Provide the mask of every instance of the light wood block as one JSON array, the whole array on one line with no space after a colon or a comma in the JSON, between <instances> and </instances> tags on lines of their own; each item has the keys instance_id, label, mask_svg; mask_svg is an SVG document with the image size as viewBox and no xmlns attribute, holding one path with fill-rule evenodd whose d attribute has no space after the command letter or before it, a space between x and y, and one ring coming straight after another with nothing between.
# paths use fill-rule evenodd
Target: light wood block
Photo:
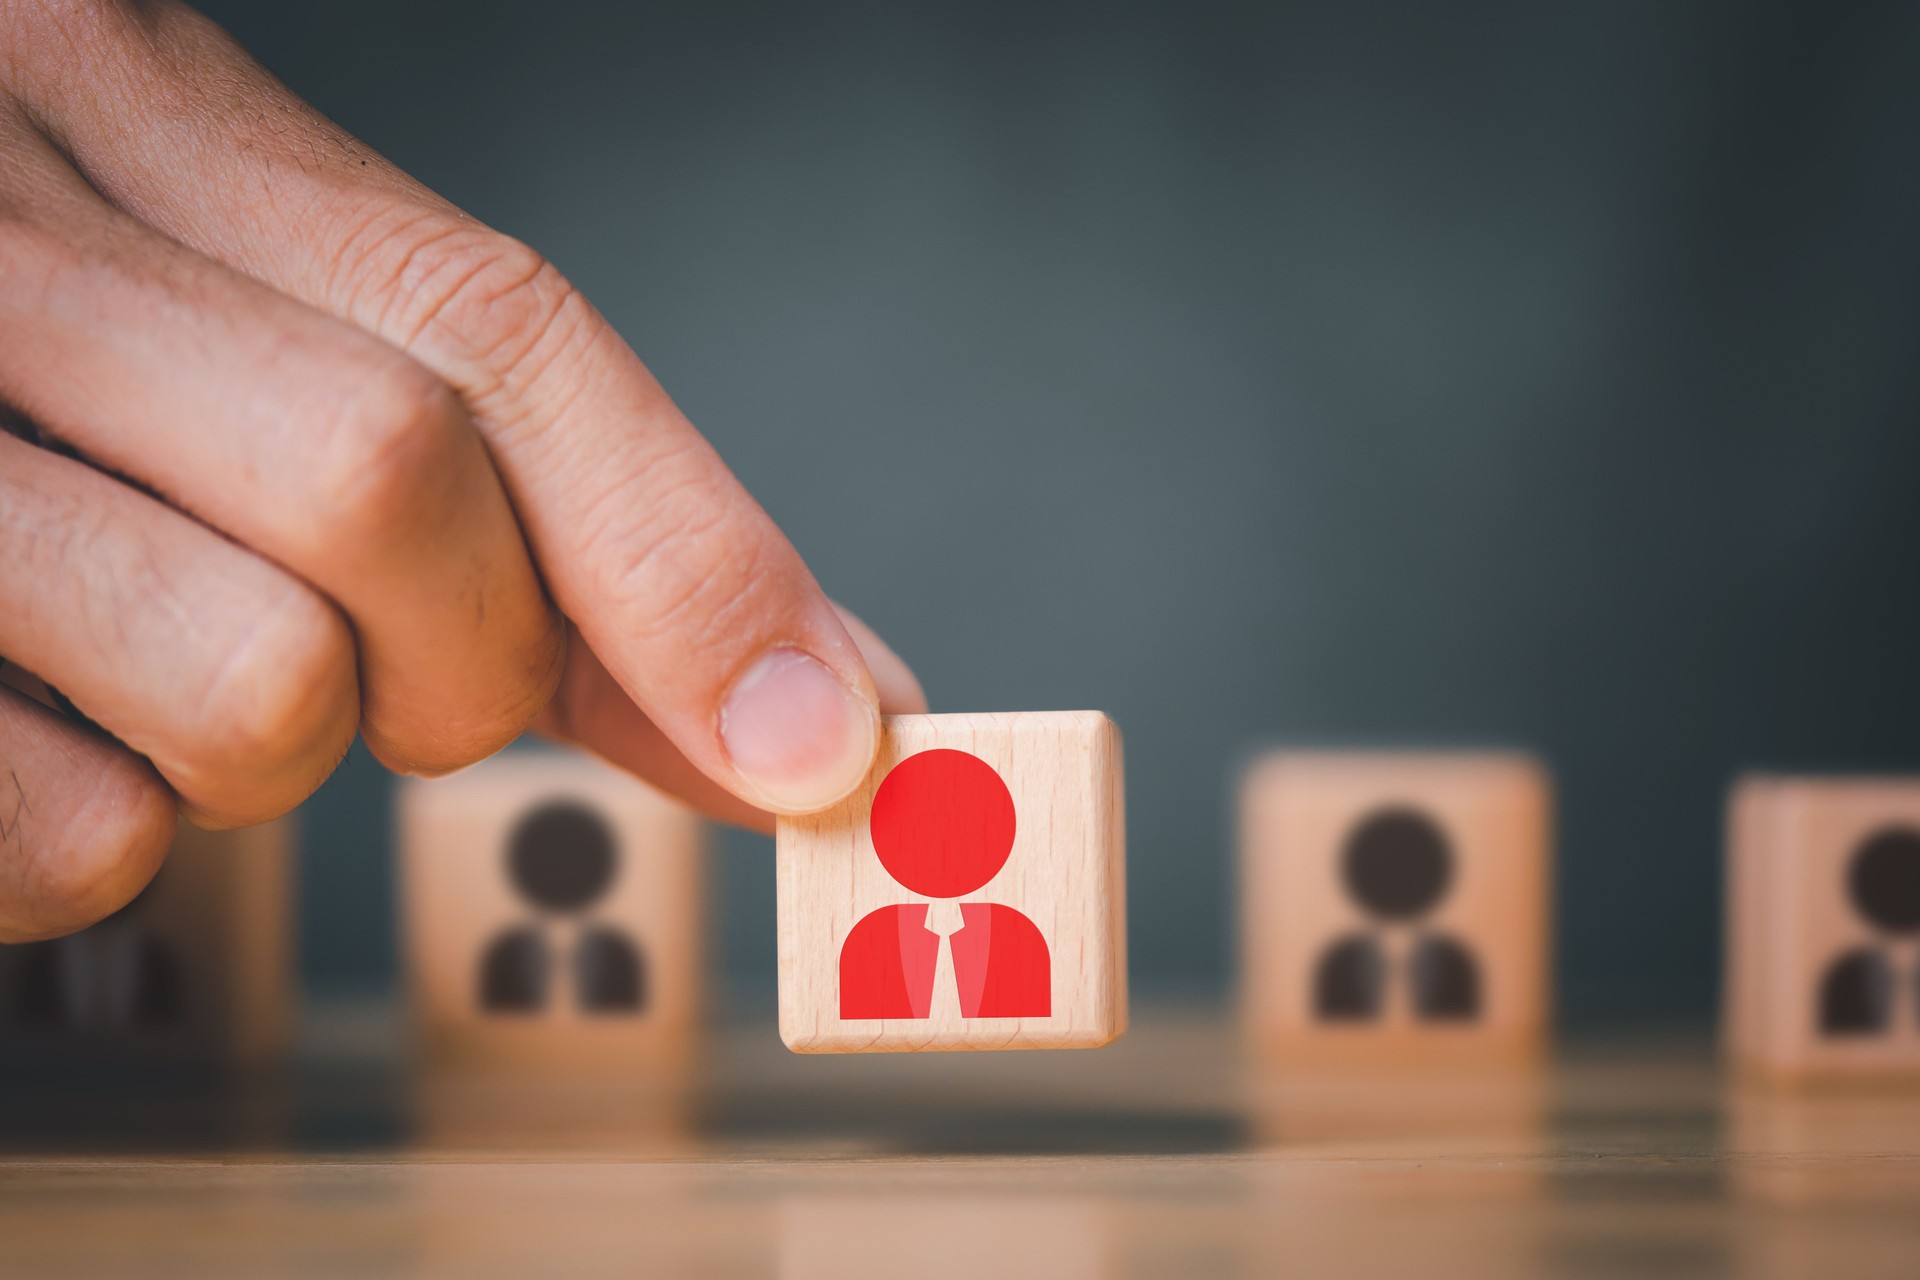
<instances>
[{"instance_id":1,"label":"light wood block","mask_svg":"<svg viewBox=\"0 0 1920 1280\"><path fill-rule=\"evenodd\" d=\"M691 811L599 760L557 751L505 753L445 779L404 781L399 798L399 841L404 939L414 1026L427 1063L435 1066L541 1074L637 1069L668 1084L677 1080L694 1052L702 1002L703 826Z\"/></svg>"},{"instance_id":2,"label":"light wood block","mask_svg":"<svg viewBox=\"0 0 1920 1280\"><path fill-rule=\"evenodd\" d=\"M1729 1056L1745 1073L1783 1083L1842 1082L1920 1085L1920 778L1838 779L1755 776L1736 784L1728 808L1726 959L1723 1037Z\"/></svg>"},{"instance_id":3,"label":"light wood block","mask_svg":"<svg viewBox=\"0 0 1920 1280\"><path fill-rule=\"evenodd\" d=\"M209 833L182 821L162 869L137 900L108 919L67 938L0 948L0 1059L17 1064L82 1062L110 1066L174 1065L242 1069L267 1065L285 1048L294 1000L291 901L294 838L291 818L249 828Z\"/></svg>"},{"instance_id":4,"label":"light wood block","mask_svg":"<svg viewBox=\"0 0 1920 1280\"><path fill-rule=\"evenodd\" d=\"M1123 1033L1127 1011L1123 797L1120 735L1110 720L1094 711L887 717L875 768L862 788L828 812L778 822L779 1021L786 1045L802 1053L1096 1047Z\"/></svg>"},{"instance_id":5,"label":"light wood block","mask_svg":"<svg viewBox=\"0 0 1920 1280\"><path fill-rule=\"evenodd\" d=\"M1548 1025L1551 789L1542 768L1526 757L1512 754L1279 753L1257 760L1243 779L1241 829L1243 992L1247 1030L1257 1061L1284 1069L1524 1066L1542 1054Z\"/></svg>"}]
</instances>

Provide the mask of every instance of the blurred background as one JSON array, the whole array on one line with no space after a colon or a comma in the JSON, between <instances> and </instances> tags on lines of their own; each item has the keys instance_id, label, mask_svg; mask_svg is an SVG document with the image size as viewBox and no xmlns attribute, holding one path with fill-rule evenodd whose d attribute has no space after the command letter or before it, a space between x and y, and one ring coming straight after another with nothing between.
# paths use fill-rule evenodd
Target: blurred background
<instances>
[{"instance_id":1,"label":"blurred background","mask_svg":"<svg viewBox=\"0 0 1920 1280\"><path fill-rule=\"evenodd\" d=\"M1231 781L1248 750L1264 741L1515 744L1540 751L1559 782L1558 960L1565 1026L1708 1018L1718 969L1720 804L1741 768L1920 768L1920 362L1920 8L1834 4L750 4L616 0L204 0L209 10L298 91L446 196L550 255L609 315L806 555L826 587L892 640L943 710L1103 708L1127 733L1133 974L1141 992L1224 992L1232 981ZM305 812L300 964L316 994L384 991L395 973L388 778L359 750ZM774 920L770 842L730 834L717 867L716 963L743 1000L772 999Z\"/></svg>"}]
</instances>

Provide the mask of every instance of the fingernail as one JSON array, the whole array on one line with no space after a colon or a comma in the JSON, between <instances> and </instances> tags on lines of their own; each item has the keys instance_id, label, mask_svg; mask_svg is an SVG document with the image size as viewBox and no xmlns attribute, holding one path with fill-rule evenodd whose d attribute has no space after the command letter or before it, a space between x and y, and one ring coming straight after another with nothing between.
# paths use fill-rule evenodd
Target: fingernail
<instances>
[{"instance_id":1,"label":"fingernail","mask_svg":"<svg viewBox=\"0 0 1920 1280\"><path fill-rule=\"evenodd\" d=\"M845 797L858 786L870 768L877 745L877 711L871 702L851 689L820 661L797 649L781 648L764 655L741 676L722 704L719 735L734 767L761 806L781 812L802 813L820 810Z\"/></svg>"}]
</instances>

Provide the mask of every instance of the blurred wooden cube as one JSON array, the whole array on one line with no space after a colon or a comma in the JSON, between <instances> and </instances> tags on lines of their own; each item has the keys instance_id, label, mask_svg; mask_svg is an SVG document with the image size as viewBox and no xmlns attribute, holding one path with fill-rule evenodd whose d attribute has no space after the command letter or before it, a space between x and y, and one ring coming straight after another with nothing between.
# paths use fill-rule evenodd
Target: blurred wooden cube
<instances>
[{"instance_id":1,"label":"blurred wooden cube","mask_svg":"<svg viewBox=\"0 0 1920 1280\"><path fill-rule=\"evenodd\" d=\"M1126 1024L1125 883L1121 743L1113 722L1096 712L887 716L875 768L864 786L830 811L778 822L779 983L781 1036L797 1052L1096 1047L1120 1035Z\"/></svg>"},{"instance_id":2,"label":"blurred wooden cube","mask_svg":"<svg viewBox=\"0 0 1920 1280\"><path fill-rule=\"evenodd\" d=\"M1241 800L1243 993L1247 1028L1256 1060L1271 1067L1313 1069L1523 1065L1541 1057L1548 1029L1551 787L1540 766L1515 754L1277 753L1257 760L1244 777Z\"/></svg>"},{"instance_id":3,"label":"blurred wooden cube","mask_svg":"<svg viewBox=\"0 0 1920 1280\"><path fill-rule=\"evenodd\" d=\"M0 1060L19 1065L76 1063L143 1068L159 1065L245 1069L268 1065L285 1049L295 1000L292 917L293 821L285 819L251 828L208 832L181 821L167 859L149 886L129 906L86 930L60 939L0 947Z\"/></svg>"},{"instance_id":4,"label":"blurred wooden cube","mask_svg":"<svg viewBox=\"0 0 1920 1280\"><path fill-rule=\"evenodd\" d=\"M1754 776L1735 784L1728 809L1724 1042L1739 1070L1780 1083L1840 1082L1920 1084L1920 779L1855 779Z\"/></svg>"},{"instance_id":5,"label":"blurred wooden cube","mask_svg":"<svg viewBox=\"0 0 1920 1280\"><path fill-rule=\"evenodd\" d=\"M677 1083L694 1053L703 992L703 827L694 813L617 769L584 755L555 751L505 753L445 779L404 781L399 798L399 842L404 944L415 1028L426 1062L433 1066L540 1075L634 1071L663 1083Z\"/></svg>"}]
</instances>

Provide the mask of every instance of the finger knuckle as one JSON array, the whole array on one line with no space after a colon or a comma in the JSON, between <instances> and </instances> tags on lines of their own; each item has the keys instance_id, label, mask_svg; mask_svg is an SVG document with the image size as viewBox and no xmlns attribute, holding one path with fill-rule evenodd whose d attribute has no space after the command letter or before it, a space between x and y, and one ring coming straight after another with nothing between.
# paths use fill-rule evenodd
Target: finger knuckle
<instances>
[{"instance_id":1,"label":"finger knuckle","mask_svg":"<svg viewBox=\"0 0 1920 1280\"><path fill-rule=\"evenodd\" d=\"M521 241L470 222L430 218L402 224L369 255L368 279L392 304L383 310L406 348L432 351L466 373L462 382L483 398L508 374L538 360L555 358L591 311L580 294L550 261Z\"/></svg>"},{"instance_id":2,"label":"finger knuckle","mask_svg":"<svg viewBox=\"0 0 1920 1280\"><path fill-rule=\"evenodd\" d=\"M315 783L341 754L352 732L357 704L356 660L352 636L340 615L305 587L291 585L278 604L260 614L251 630L235 646L203 700L195 740L199 745L199 772L209 776L263 780L266 784L255 799L259 810L225 815L237 820L263 820L287 804L281 792L289 785L303 797L306 783Z\"/></svg>"},{"instance_id":3,"label":"finger knuckle","mask_svg":"<svg viewBox=\"0 0 1920 1280\"><path fill-rule=\"evenodd\" d=\"M423 700L417 683L404 676L371 682L364 702L361 730L366 745L380 761L397 772L432 776L457 770L489 757L517 738L549 703L562 677L565 661L565 631L554 614L552 623L541 630L539 641L530 651L505 647L480 634L471 637L470 657L485 665L483 674L475 670L454 689L440 689ZM411 686L398 696L392 696L396 684Z\"/></svg>"},{"instance_id":4,"label":"finger knuckle","mask_svg":"<svg viewBox=\"0 0 1920 1280\"><path fill-rule=\"evenodd\" d=\"M428 499L454 475L452 460L464 429L464 412L453 392L426 370L401 356L357 377L356 390L331 427L322 465L315 481L314 517L307 532L314 552L339 551L342 540L352 546L378 546L403 531L416 515L436 509Z\"/></svg>"},{"instance_id":5,"label":"finger knuckle","mask_svg":"<svg viewBox=\"0 0 1920 1280\"><path fill-rule=\"evenodd\" d=\"M438 733L429 738L392 732L375 722L364 726L364 741L371 754L386 767L397 773L429 778L443 776L488 758L506 746L525 726L524 720L496 735L493 726L483 723L466 723L449 733Z\"/></svg>"},{"instance_id":6,"label":"finger knuckle","mask_svg":"<svg viewBox=\"0 0 1920 1280\"><path fill-rule=\"evenodd\" d=\"M30 842L20 885L21 918L10 921L5 931L14 942L63 935L99 920L129 902L151 878L164 858L175 828L176 810L172 795L150 768L133 756L118 752L100 759L91 789L73 805L66 822L42 839Z\"/></svg>"},{"instance_id":7,"label":"finger knuckle","mask_svg":"<svg viewBox=\"0 0 1920 1280\"><path fill-rule=\"evenodd\" d=\"M471 702L442 709L430 727L415 721L395 725L371 705L362 727L364 742L375 757L394 771L425 776L437 776L469 766L495 754L520 735L545 704L558 680L542 676L536 681L501 680L494 688L474 689Z\"/></svg>"}]
</instances>

